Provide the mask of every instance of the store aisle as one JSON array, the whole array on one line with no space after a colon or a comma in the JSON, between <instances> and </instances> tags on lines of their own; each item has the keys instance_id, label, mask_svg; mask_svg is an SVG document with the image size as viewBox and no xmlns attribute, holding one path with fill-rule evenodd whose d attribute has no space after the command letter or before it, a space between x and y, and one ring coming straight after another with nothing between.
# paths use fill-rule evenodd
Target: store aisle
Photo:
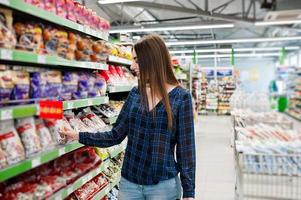
<instances>
[{"instance_id":1,"label":"store aisle","mask_svg":"<svg viewBox=\"0 0 301 200\"><path fill-rule=\"evenodd\" d=\"M230 148L231 128L231 124L230 117L224 116L200 116L196 124L196 139L197 161L196 188L196 200L234 200L234 191L235 177L233 153L231 146Z\"/></svg>"}]
</instances>

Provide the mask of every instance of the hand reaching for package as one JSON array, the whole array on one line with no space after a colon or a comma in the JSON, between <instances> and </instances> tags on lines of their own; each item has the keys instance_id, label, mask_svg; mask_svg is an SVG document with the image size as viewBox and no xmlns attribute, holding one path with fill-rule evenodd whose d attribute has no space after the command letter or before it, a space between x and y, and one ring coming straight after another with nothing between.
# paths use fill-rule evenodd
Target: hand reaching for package
<instances>
[{"instance_id":1,"label":"hand reaching for package","mask_svg":"<svg viewBox=\"0 0 301 200\"><path fill-rule=\"evenodd\" d=\"M63 125L61 129L60 128L59 133L63 136L67 137L68 140L79 140L79 133L75 131L74 130L67 127Z\"/></svg>"}]
</instances>

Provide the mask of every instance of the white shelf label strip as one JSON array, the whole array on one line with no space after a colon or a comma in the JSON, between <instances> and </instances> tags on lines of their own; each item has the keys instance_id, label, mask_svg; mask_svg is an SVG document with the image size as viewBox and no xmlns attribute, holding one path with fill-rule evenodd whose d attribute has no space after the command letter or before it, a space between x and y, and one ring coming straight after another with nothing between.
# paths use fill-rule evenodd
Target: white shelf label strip
<instances>
[{"instance_id":1,"label":"white shelf label strip","mask_svg":"<svg viewBox=\"0 0 301 200\"><path fill-rule=\"evenodd\" d=\"M1 116L1 120L13 119L12 118L13 110L9 109L5 109L7 110L2 110L1 113L0 118Z\"/></svg>"},{"instance_id":2,"label":"white shelf label strip","mask_svg":"<svg viewBox=\"0 0 301 200\"><path fill-rule=\"evenodd\" d=\"M12 51L10 50L2 49L1 52L1 58L4 59L8 60L12 60Z\"/></svg>"}]
</instances>

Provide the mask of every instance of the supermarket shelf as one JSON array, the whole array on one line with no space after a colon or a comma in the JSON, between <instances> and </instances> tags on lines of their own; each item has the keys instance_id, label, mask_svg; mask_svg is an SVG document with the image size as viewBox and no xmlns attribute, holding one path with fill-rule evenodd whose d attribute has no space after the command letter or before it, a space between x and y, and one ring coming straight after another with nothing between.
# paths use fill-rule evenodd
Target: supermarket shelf
<instances>
[{"instance_id":1,"label":"supermarket shelf","mask_svg":"<svg viewBox=\"0 0 301 200\"><path fill-rule=\"evenodd\" d=\"M59 16L55 14L32 5L26 3L20 0L1 0L0 3L2 5L4 5L8 7L36 17L40 18L58 25L66 27L85 34L88 35L95 37L99 39L108 40L108 37L109 33L107 32L98 31L94 30L87 26L79 24Z\"/></svg>"},{"instance_id":2,"label":"supermarket shelf","mask_svg":"<svg viewBox=\"0 0 301 200\"><path fill-rule=\"evenodd\" d=\"M38 115L38 105L36 104L31 104L29 105L24 105L14 106L3 108L0 109L0 120L14 119L18 118L34 116L34 115ZM85 99L76 100L66 101L63 102L63 109L65 110L78 108L85 107L93 105L96 105L105 104L109 102L109 98L106 96L102 97L98 97Z\"/></svg>"},{"instance_id":3,"label":"supermarket shelf","mask_svg":"<svg viewBox=\"0 0 301 200\"><path fill-rule=\"evenodd\" d=\"M63 155L79 148L83 146L83 145L77 142L73 142L75 143L68 144L64 146L60 146L54 149L47 152L42 153L32 158L28 159L25 160L12 166L10 166L1 170L0 171L0 182L1 182L25 172L31 169L43 164L55 159Z\"/></svg>"},{"instance_id":4,"label":"supermarket shelf","mask_svg":"<svg viewBox=\"0 0 301 200\"><path fill-rule=\"evenodd\" d=\"M295 116L288 112L285 112L285 114L286 114L290 117L291 117L296 120L301 121L301 118Z\"/></svg>"},{"instance_id":5,"label":"supermarket shelf","mask_svg":"<svg viewBox=\"0 0 301 200\"><path fill-rule=\"evenodd\" d=\"M113 63L124 65L128 65L127 66L132 64L132 61L127 59L122 58L115 56L111 56L111 54L108 58L108 62Z\"/></svg>"},{"instance_id":6,"label":"supermarket shelf","mask_svg":"<svg viewBox=\"0 0 301 200\"><path fill-rule=\"evenodd\" d=\"M114 93L123 92L127 92L131 91L131 89L135 86L133 85L125 85L121 86L110 86L108 87L109 91L109 93Z\"/></svg>"},{"instance_id":7,"label":"supermarket shelf","mask_svg":"<svg viewBox=\"0 0 301 200\"><path fill-rule=\"evenodd\" d=\"M57 192L52 196L48 199L51 200L64 199L67 197L76 190L89 181L105 170L108 166L110 161L109 160L105 160L100 166L83 176L78 179L73 183L67 187L62 189Z\"/></svg>"},{"instance_id":8,"label":"supermarket shelf","mask_svg":"<svg viewBox=\"0 0 301 200\"><path fill-rule=\"evenodd\" d=\"M126 145L122 144L124 145L121 145L115 149L111 152L109 152L110 156L110 158L114 158L115 157L125 150L126 149Z\"/></svg>"},{"instance_id":9,"label":"supermarket shelf","mask_svg":"<svg viewBox=\"0 0 301 200\"><path fill-rule=\"evenodd\" d=\"M70 67L74 67L88 69L106 70L108 69L108 65L106 63L88 62L69 60L57 56L49 55L41 55L31 52L18 50L4 49L0 49L0 59L3 60L19 62L23 62L35 64L46 65L65 66Z\"/></svg>"},{"instance_id":10,"label":"supermarket shelf","mask_svg":"<svg viewBox=\"0 0 301 200\"><path fill-rule=\"evenodd\" d=\"M113 182L109 184L99 192L91 199L93 200L99 200L106 196L115 186L119 184L121 177L122 176L118 176L118 178Z\"/></svg>"},{"instance_id":11,"label":"supermarket shelf","mask_svg":"<svg viewBox=\"0 0 301 200\"><path fill-rule=\"evenodd\" d=\"M84 99L77 100L65 101L63 103L63 109L65 110L78 108L90 106L95 105L105 104L109 102L109 98L106 96L102 96L104 97L99 97Z\"/></svg>"},{"instance_id":12,"label":"supermarket shelf","mask_svg":"<svg viewBox=\"0 0 301 200\"><path fill-rule=\"evenodd\" d=\"M4 120L11 119L19 118L33 116L37 114L37 108L36 104L32 104L30 105L26 105L14 106L2 108L0 110L0 120Z\"/></svg>"},{"instance_id":13,"label":"supermarket shelf","mask_svg":"<svg viewBox=\"0 0 301 200\"><path fill-rule=\"evenodd\" d=\"M177 77L176 78L179 80L187 80L188 77L187 74L179 74L175 76Z\"/></svg>"}]
</instances>

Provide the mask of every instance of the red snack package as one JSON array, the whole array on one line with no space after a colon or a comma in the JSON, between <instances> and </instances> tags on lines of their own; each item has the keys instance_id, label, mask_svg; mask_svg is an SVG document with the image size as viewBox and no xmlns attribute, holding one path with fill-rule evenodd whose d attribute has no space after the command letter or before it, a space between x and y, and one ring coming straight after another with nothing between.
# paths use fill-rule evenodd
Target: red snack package
<instances>
[{"instance_id":1,"label":"red snack package","mask_svg":"<svg viewBox=\"0 0 301 200\"><path fill-rule=\"evenodd\" d=\"M8 165L11 165L16 163L24 159L25 159L25 155L24 148L22 144L18 134L15 128L14 127L13 120L8 120L0 122L0 144L5 154Z\"/></svg>"},{"instance_id":2,"label":"red snack package","mask_svg":"<svg viewBox=\"0 0 301 200\"><path fill-rule=\"evenodd\" d=\"M44 4L44 9L47 11L54 13L56 13L56 7L55 3L56 5L56 0L43 0Z\"/></svg>"},{"instance_id":3,"label":"red snack package","mask_svg":"<svg viewBox=\"0 0 301 200\"><path fill-rule=\"evenodd\" d=\"M67 13L67 19L72 20L70 21L76 22L77 20L75 13L75 5L73 1L74 0L65 0L65 4Z\"/></svg>"},{"instance_id":4,"label":"red snack package","mask_svg":"<svg viewBox=\"0 0 301 200\"><path fill-rule=\"evenodd\" d=\"M17 130L20 136L25 148L26 156L29 156L41 150L40 140L36 132L35 126L34 119L33 117L29 117L27 118L22 118L17 120L16 125Z\"/></svg>"},{"instance_id":5,"label":"red snack package","mask_svg":"<svg viewBox=\"0 0 301 200\"><path fill-rule=\"evenodd\" d=\"M56 13L59 17L60 16L64 18L67 18L67 11L66 4L65 0L55 0L56 9Z\"/></svg>"}]
</instances>

